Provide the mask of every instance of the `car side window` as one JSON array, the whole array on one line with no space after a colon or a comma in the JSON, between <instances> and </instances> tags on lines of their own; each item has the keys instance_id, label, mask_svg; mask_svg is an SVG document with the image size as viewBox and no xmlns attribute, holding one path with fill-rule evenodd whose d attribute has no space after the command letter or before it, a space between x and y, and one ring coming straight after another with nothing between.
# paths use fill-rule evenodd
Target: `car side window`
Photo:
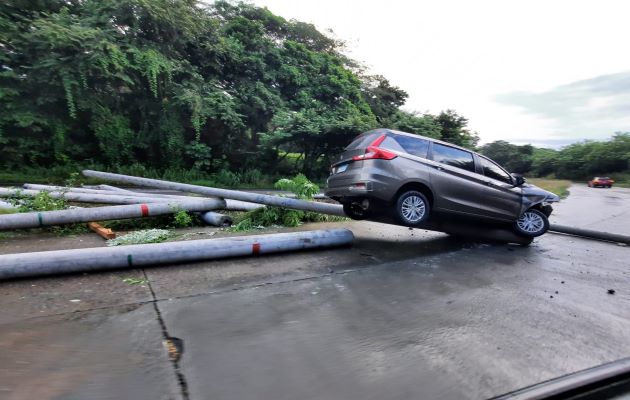
<instances>
[{"instance_id":1,"label":"car side window","mask_svg":"<svg viewBox=\"0 0 630 400\"><path fill-rule=\"evenodd\" d=\"M480 157L482 167L484 175L490 178L495 179L512 185L512 179L510 175L495 163L488 160Z\"/></svg>"},{"instance_id":2,"label":"car side window","mask_svg":"<svg viewBox=\"0 0 630 400\"><path fill-rule=\"evenodd\" d=\"M393 137L403 149L408 153L419 157L426 158L427 156L429 145L429 141L419 138L408 137L408 136L397 135Z\"/></svg>"},{"instance_id":3,"label":"car side window","mask_svg":"<svg viewBox=\"0 0 630 400\"><path fill-rule=\"evenodd\" d=\"M437 143L433 143L432 154L434 161L466 170L473 172L475 172L474 160L472 153L462 150L454 148Z\"/></svg>"}]
</instances>

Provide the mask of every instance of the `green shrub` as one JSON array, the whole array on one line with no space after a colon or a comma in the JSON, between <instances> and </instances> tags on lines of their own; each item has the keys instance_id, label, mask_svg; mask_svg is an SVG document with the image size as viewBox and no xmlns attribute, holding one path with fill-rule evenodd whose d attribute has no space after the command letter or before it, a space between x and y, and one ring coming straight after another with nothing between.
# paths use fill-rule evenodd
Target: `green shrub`
<instances>
[{"instance_id":1,"label":"green shrub","mask_svg":"<svg viewBox=\"0 0 630 400\"><path fill-rule=\"evenodd\" d=\"M276 182L275 187L278 189L289 191L295 194L298 199L311 200L315 194L319 193L320 189L317 185L308 180L303 174L298 174L292 179L281 179Z\"/></svg>"},{"instance_id":2,"label":"green shrub","mask_svg":"<svg viewBox=\"0 0 630 400\"><path fill-rule=\"evenodd\" d=\"M269 226L279 226L295 227L307 222L314 222L335 221L344 220L344 218L325 215L317 213L297 210L274 207L264 207L246 213L231 229L234 231L245 231L254 229L258 229ZM281 179L275 183L275 187L279 189L289 191L296 195L299 199L312 200L314 195L320 191L319 187L310 181L302 174L298 174L292 179Z\"/></svg>"},{"instance_id":3,"label":"green shrub","mask_svg":"<svg viewBox=\"0 0 630 400\"><path fill-rule=\"evenodd\" d=\"M194 223L193 219L189 213L185 210L181 210L174 214L173 219L173 223L175 227L179 228L183 228L192 226Z\"/></svg>"},{"instance_id":4,"label":"green shrub","mask_svg":"<svg viewBox=\"0 0 630 400\"><path fill-rule=\"evenodd\" d=\"M41 192L34 197L23 195L19 190L15 195L7 199L8 202L18 208L18 212L35 212L62 210L67 208L66 200L60 199L55 199L47 192Z\"/></svg>"}]
</instances>

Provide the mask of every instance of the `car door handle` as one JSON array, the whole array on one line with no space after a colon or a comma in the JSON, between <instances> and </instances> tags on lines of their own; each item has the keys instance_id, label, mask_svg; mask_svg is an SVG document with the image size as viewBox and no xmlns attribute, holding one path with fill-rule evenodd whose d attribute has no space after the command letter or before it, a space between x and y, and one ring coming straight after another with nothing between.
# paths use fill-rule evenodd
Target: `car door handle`
<instances>
[{"instance_id":1,"label":"car door handle","mask_svg":"<svg viewBox=\"0 0 630 400\"><path fill-rule=\"evenodd\" d=\"M444 169L443 167L439 166L435 166L433 167L439 171L443 171Z\"/></svg>"}]
</instances>

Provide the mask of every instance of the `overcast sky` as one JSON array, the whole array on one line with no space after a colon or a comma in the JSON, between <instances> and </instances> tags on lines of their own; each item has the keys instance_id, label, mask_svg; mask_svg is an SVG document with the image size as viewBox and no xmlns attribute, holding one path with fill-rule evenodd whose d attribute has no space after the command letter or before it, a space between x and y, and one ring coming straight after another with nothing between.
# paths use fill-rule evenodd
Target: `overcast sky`
<instances>
[{"instance_id":1,"label":"overcast sky","mask_svg":"<svg viewBox=\"0 0 630 400\"><path fill-rule=\"evenodd\" d=\"M373 73L381 74L410 94L405 109L435 113L448 108L454 109L469 119L469 126L480 134L482 142L504 139L516 143L529 143L556 147L583 139L606 139L616 131L630 131L630 32L629 28L630 1L594 0L590 1L538 0L519 1L503 0L435 0L431 1L373 0L253 0L254 4L265 6L278 15L315 24L321 30L332 29L338 38L346 41L349 55L367 65Z\"/></svg>"}]
</instances>

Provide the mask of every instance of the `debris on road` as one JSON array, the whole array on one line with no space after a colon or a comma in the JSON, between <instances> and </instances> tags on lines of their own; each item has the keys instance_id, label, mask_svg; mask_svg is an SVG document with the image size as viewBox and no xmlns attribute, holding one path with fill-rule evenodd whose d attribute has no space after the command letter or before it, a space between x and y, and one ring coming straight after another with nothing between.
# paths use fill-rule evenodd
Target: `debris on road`
<instances>
[{"instance_id":1,"label":"debris on road","mask_svg":"<svg viewBox=\"0 0 630 400\"><path fill-rule=\"evenodd\" d=\"M607 293L611 295L613 295L617 292L613 289L608 289Z\"/></svg>"},{"instance_id":2,"label":"debris on road","mask_svg":"<svg viewBox=\"0 0 630 400\"><path fill-rule=\"evenodd\" d=\"M103 238L107 240L111 240L116 238L116 235L111 229L103 227L103 226L95 222L91 222L87 224L89 228Z\"/></svg>"},{"instance_id":3,"label":"debris on road","mask_svg":"<svg viewBox=\"0 0 630 400\"><path fill-rule=\"evenodd\" d=\"M124 278L123 277L122 282L126 283L130 285L142 285L148 283L148 280L146 279L134 278Z\"/></svg>"},{"instance_id":4,"label":"debris on road","mask_svg":"<svg viewBox=\"0 0 630 400\"><path fill-rule=\"evenodd\" d=\"M158 229L150 229L148 230L143 230L130 233L111 240L107 240L107 246L109 247L125 245L156 243L164 242L172 236L170 230Z\"/></svg>"}]
</instances>

